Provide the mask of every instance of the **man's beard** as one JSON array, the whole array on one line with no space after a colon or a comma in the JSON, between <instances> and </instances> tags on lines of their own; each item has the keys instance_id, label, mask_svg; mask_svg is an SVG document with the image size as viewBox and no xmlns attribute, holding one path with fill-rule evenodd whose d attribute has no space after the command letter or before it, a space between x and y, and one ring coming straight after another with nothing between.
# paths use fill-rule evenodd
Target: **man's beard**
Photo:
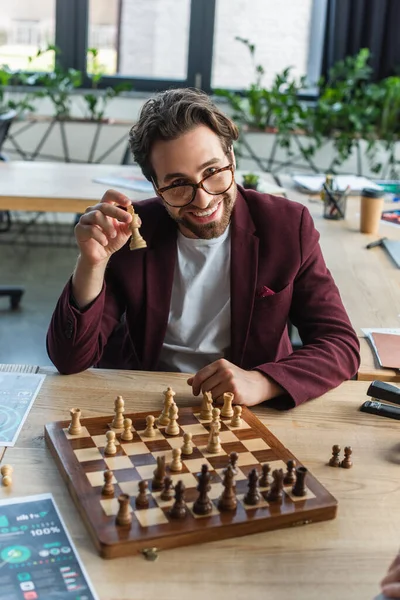
<instances>
[{"instance_id":1,"label":"man's beard","mask_svg":"<svg viewBox=\"0 0 400 600\"><path fill-rule=\"evenodd\" d=\"M217 221L213 221L203 224L196 223L185 217L185 213L181 216L175 217L169 213L178 225L185 228L195 235L197 238L204 239L210 239L219 237L223 234L230 222L232 212L236 199L237 189L234 183L228 192L222 195L223 211L221 218ZM219 196L217 201L210 205L208 208L215 206L220 200L221 196Z\"/></svg>"}]
</instances>

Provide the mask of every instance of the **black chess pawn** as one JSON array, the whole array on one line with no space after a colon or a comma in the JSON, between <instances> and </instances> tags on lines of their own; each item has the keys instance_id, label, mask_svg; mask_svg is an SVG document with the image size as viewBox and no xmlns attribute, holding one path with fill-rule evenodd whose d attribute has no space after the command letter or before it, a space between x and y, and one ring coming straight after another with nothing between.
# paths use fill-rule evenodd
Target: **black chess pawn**
<instances>
[{"instance_id":1,"label":"black chess pawn","mask_svg":"<svg viewBox=\"0 0 400 600\"><path fill-rule=\"evenodd\" d=\"M296 479L295 471L296 463L294 460L291 459L287 461L287 471L284 477L283 481L284 485L292 485L295 483Z\"/></svg>"},{"instance_id":2,"label":"black chess pawn","mask_svg":"<svg viewBox=\"0 0 400 600\"><path fill-rule=\"evenodd\" d=\"M114 496L114 486L112 482L113 476L113 472L110 470L105 470L103 474L104 478L104 484L100 493L104 496L110 497Z\"/></svg>"},{"instance_id":3,"label":"black chess pawn","mask_svg":"<svg viewBox=\"0 0 400 600\"><path fill-rule=\"evenodd\" d=\"M139 489L139 493L136 497L136 507L141 508L147 508L149 505L149 499L147 493L148 484L146 480L141 480L143 481L139 481L138 487Z\"/></svg>"},{"instance_id":4,"label":"black chess pawn","mask_svg":"<svg viewBox=\"0 0 400 600\"><path fill-rule=\"evenodd\" d=\"M338 445L334 445L332 448L332 456L327 464L332 467L339 467L340 465L340 461L339 454L340 456L341 447Z\"/></svg>"},{"instance_id":5,"label":"black chess pawn","mask_svg":"<svg viewBox=\"0 0 400 600\"><path fill-rule=\"evenodd\" d=\"M256 505L260 502L261 498L258 487L258 481L259 477L256 469L254 467L251 471L248 477L248 491L243 499L244 503L250 505Z\"/></svg>"},{"instance_id":6,"label":"black chess pawn","mask_svg":"<svg viewBox=\"0 0 400 600\"><path fill-rule=\"evenodd\" d=\"M341 467L344 468L348 469L352 467L353 463L351 459L352 451L352 447L347 445L344 449L344 458L340 464Z\"/></svg>"},{"instance_id":7,"label":"black chess pawn","mask_svg":"<svg viewBox=\"0 0 400 600\"><path fill-rule=\"evenodd\" d=\"M301 497L307 495L307 489L305 485L305 478L308 472L307 468L303 467L296 467L296 482L292 489L292 493L294 496Z\"/></svg>"},{"instance_id":8,"label":"black chess pawn","mask_svg":"<svg viewBox=\"0 0 400 600\"><path fill-rule=\"evenodd\" d=\"M284 474L283 469L275 469L272 474L273 478L273 481L271 485L268 493L266 496L266 500L269 502L281 502L283 495L283 486Z\"/></svg>"},{"instance_id":9,"label":"black chess pawn","mask_svg":"<svg viewBox=\"0 0 400 600\"><path fill-rule=\"evenodd\" d=\"M234 475L235 476L237 476L238 472L237 466L238 458L238 453L236 452L231 452L229 456L229 463L232 467Z\"/></svg>"},{"instance_id":10,"label":"black chess pawn","mask_svg":"<svg viewBox=\"0 0 400 600\"><path fill-rule=\"evenodd\" d=\"M263 463L261 467L262 471L262 475L259 481L259 486L263 488L265 487L269 487L269 486L272 482L272 478L270 474L271 470L271 466L267 463Z\"/></svg>"},{"instance_id":11,"label":"black chess pawn","mask_svg":"<svg viewBox=\"0 0 400 600\"><path fill-rule=\"evenodd\" d=\"M218 506L219 510L224 511L232 511L236 509L237 505L237 501L235 491L234 477L234 473L231 463L224 471L224 477L223 482L224 490L221 495L219 499Z\"/></svg>"},{"instance_id":12,"label":"black chess pawn","mask_svg":"<svg viewBox=\"0 0 400 600\"><path fill-rule=\"evenodd\" d=\"M163 483L163 489L160 495L160 499L164 501L168 501L172 499L174 496L174 488L172 479L168 476L165 476Z\"/></svg>"},{"instance_id":13,"label":"black chess pawn","mask_svg":"<svg viewBox=\"0 0 400 600\"><path fill-rule=\"evenodd\" d=\"M199 493L198 497L194 503L193 508L193 513L200 515L204 515L208 514L212 511L213 505L208 495L211 488L210 483L210 475L207 464L202 464L201 472L197 475L198 481L197 489Z\"/></svg>"},{"instance_id":14,"label":"black chess pawn","mask_svg":"<svg viewBox=\"0 0 400 600\"><path fill-rule=\"evenodd\" d=\"M186 517L187 513L187 507L185 501L184 495L185 491L185 486L182 480L179 480L175 487L175 501L169 512L171 518L178 519L182 519Z\"/></svg>"}]
</instances>

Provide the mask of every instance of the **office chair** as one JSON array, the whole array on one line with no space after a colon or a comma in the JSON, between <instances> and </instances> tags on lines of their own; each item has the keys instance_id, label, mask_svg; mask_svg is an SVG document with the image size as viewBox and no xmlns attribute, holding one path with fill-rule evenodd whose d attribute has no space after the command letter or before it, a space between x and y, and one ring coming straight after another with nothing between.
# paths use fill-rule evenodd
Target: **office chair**
<instances>
[{"instance_id":1,"label":"office chair","mask_svg":"<svg viewBox=\"0 0 400 600\"><path fill-rule=\"evenodd\" d=\"M7 159L1 152L2 147L8 133L9 128L13 120L16 115L16 111L12 110L0 115L0 161L6 161ZM14 310L18 308L21 298L24 292L24 288L17 286L12 286L2 285L0 288L0 296L9 296L11 308ZM11 227L11 213L8 211L0 211L0 233L8 231Z\"/></svg>"}]
</instances>

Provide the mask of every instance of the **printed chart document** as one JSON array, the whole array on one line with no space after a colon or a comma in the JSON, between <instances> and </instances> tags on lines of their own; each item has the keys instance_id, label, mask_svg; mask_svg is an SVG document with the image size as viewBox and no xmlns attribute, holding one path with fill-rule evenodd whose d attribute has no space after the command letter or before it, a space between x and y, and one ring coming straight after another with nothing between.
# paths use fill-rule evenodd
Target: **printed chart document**
<instances>
[{"instance_id":1,"label":"printed chart document","mask_svg":"<svg viewBox=\"0 0 400 600\"><path fill-rule=\"evenodd\" d=\"M51 494L44 494L22 498L1 500L0 505L0 598L10 600L98 600L98 599Z\"/></svg>"},{"instance_id":2,"label":"printed chart document","mask_svg":"<svg viewBox=\"0 0 400 600\"><path fill-rule=\"evenodd\" d=\"M5 446L10 447L14 446L20 431L46 376L44 375L30 373L4 372L0 372L0 446Z\"/></svg>"},{"instance_id":3,"label":"printed chart document","mask_svg":"<svg viewBox=\"0 0 400 600\"><path fill-rule=\"evenodd\" d=\"M345 191L348 186L350 186L350 193L359 194L363 188L371 188L379 190L382 190L382 187L370 180L364 177L352 175L334 175L334 182L337 187L338 191ZM322 174L317 174L315 175L293 175L292 179L296 186L308 193L319 193L326 179L326 175Z\"/></svg>"}]
</instances>

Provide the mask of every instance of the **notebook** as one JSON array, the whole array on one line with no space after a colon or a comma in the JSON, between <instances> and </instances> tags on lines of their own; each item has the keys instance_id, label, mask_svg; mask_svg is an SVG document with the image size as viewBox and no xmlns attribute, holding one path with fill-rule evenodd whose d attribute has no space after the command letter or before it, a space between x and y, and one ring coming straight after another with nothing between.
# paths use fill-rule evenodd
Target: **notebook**
<instances>
[{"instance_id":1,"label":"notebook","mask_svg":"<svg viewBox=\"0 0 400 600\"><path fill-rule=\"evenodd\" d=\"M389 368L400 369L400 336L398 335L387 333L381 333L373 332L371 335L380 365L384 368Z\"/></svg>"}]
</instances>

